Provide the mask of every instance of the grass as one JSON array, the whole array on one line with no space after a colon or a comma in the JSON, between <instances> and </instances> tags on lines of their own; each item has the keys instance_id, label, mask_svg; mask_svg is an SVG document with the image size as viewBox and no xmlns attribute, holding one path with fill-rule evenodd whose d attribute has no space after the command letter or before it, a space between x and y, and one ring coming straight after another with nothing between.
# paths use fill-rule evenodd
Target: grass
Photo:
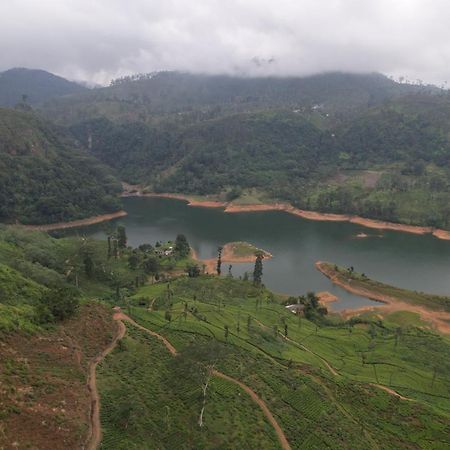
<instances>
[{"instance_id":1,"label":"grass","mask_svg":"<svg viewBox=\"0 0 450 450\"><path fill-rule=\"evenodd\" d=\"M100 390L102 398L102 425L105 436L101 448L116 449L143 448L144 441L153 448L167 449L180 448L236 448L242 445L247 448L277 449L277 441L273 429L267 422L263 414L241 390L230 382L213 377L208 385L204 418L204 426L200 428L197 423L203 402L202 386L208 376L203 367L197 363L196 354L200 348L188 349L179 357L174 359L157 339L137 330L130 326L126 338L113 354L108 357L99 370ZM208 352L206 348L201 347L201 352Z\"/></svg>"},{"instance_id":2,"label":"grass","mask_svg":"<svg viewBox=\"0 0 450 450\"><path fill-rule=\"evenodd\" d=\"M231 242L226 244L227 248L231 251L233 257L243 258L250 257L254 257L258 252L267 253L252 244L247 242L243 242L239 241L240 242Z\"/></svg>"},{"instance_id":3,"label":"grass","mask_svg":"<svg viewBox=\"0 0 450 450\"><path fill-rule=\"evenodd\" d=\"M366 317L361 324L347 324L336 322L336 326L319 326L303 318L299 319L280 305L282 298L246 282L229 278L203 276L195 279L182 278L170 283L143 287L131 300L131 315L142 325L165 336L181 354L175 361L157 339L142 336L129 327L129 339L139 339L140 345L135 348L126 341L126 352L132 351L134 355L113 354L101 368L100 379L108 408L117 403L117 398L109 397L113 384L109 377L122 379L123 390L128 383L138 383L130 390L149 389L150 384L173 392L167 400L173 418L179 424L191 420L193 436L197 436L195 421L198 417L199 402L194 409L176 407L184 394L184 384L190 381L176 375L178 359L186 361L181 373L186 374L212 363L221 371L246 383L264 400L280 424L293 448L444 448L450 444L450 339L417 327L419 320L413 315L400 313L392 315L382 322L377 317ZM215 406L207 411L219 430L234 429L231 416L218 412L233 407L232 401L225 406L224 399L212 396ZM139 448L144 438L140 433L122 431L120 443L104 448ZM154 376L160 375L168 384L134 378L147 366ZM370 384L386 385L413 401L404 401ZM152 312L138 306L141 295L154 299ZM258 418L245 414L244 420L248 428L259 422L258 429L267 431ZM156 447L169 449L172 441L169 435L158 437ZM200 438L198 448L206 448L218 438L215 431L203 442ZM249 433L241 431L232 446L244 446ZM117 423L107 415L103 417L106 430L112 430ZM119 361L123 358L134 358L135 370ZM145 408L146 423L156 420L150 408ZM284 324L288 325L289 341L283 338ZM224 448L231 443L220 440L216 448ZM337 371L339 375L332 375L329 365ZM166 320L168 310L172 320Z\"/></svg>"}]
</instances>

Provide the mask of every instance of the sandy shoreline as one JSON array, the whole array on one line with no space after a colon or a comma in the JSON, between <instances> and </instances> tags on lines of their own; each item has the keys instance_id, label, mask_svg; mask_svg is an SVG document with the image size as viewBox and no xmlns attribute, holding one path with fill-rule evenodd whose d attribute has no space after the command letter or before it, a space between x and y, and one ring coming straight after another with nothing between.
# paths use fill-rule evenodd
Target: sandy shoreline
<instances>
[{"instance_id":1,"label":"sandy shoreline","mask_svg":"<svg viewBox=\"0 0 450 450\"><path fill-rule=\"evenodd\" d=\"M16 225L24 229L32 231L51 231L74 228L97 224L115 219L126 216L128 213L122 210L113 213L94 216L83 219L67 222L63 222L50 224L36 225Z\"/></svg>"},{"instance_id":2,"label":"sandy shoreline","mask_svg":"<svg viewBox=\"0 0 450 450\"><path fill-rule=\"evenodd\" d=\"M201 200L195 199L188 195L165 193L142 193L140 190L135 192L124 192L123 197L137 196L148 197L156 197L183 200L187 202L189 206L216 208L224 208L225 213L255 212L276 211L283 211L288 213L305 219L319 221L348 222L363 226L367 228L382 230L396 231L422 235L430 234L439 239L444 240L450 240L450 231L428 227L396 223L364 218L359 216L351 215L327 213L323 213L312 211L302 210L287 203L281 203L253 204L241 205L213 200Z\"/></svg>"},{"instance_id":3,"label":"sandy shoreline","mask_svg":"<svg viewBox=\"0 0 450 450\"><path fill-rule=\"evenodd\" d=\"M338 297L334 295L327 291L321 291L316 293L317 298L318 296L319 301L323 306L327 307L331 307L330 303L338 302L339 298Z\"/></svg>"},{"instance_id":4,"label":"sandy shoreline","mask_svg":"<svg viewBox=\"0 0 450 450\"><path fill-rule=\"evenodd\" d=\"M345 282L337 278L333 271L327 268L324 262L319 261L315 264L317 269L334 283L347 291L356 295L362 296L381 303L380 305L368 306L352 309L347 309L340 311L340 315L347 319L365 312L374 311L378 311L386 313L391 313L397 311L409 311L417 314L425 321L430 323L439 331L446 334L450 334L450 313L443 311L430 310L422 306L410 304L398 298L389 296L351 285L350 282Z\"/></svg>"}]
</instances>

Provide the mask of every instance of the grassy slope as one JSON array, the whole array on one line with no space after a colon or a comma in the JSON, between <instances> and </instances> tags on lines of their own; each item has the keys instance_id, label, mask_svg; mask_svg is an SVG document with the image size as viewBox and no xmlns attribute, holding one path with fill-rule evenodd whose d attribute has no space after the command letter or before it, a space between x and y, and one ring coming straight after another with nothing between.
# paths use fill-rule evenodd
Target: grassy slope
<instances>
[{"instance_id":1,"label":"grassy slope","mask_svg":"<svg viewBox=\"0 0 450 450\"><path fill-rule=\"evenodd\" d=\"M131 308L132 315L139 323L167 337L188 361L186 373L201 362L207 364L215 363L218 369L245 382L264 399L284 430L293 448L383 448L420 447L439 448L449 444L448 435L450 424L449 369L450 343L447 338L403 324L402 317L390 317L390 323L375 322L353 326L318 327L304 319L300 321L276 301L268 301L268 292L255 289L251 284L236 280L202 277L197 279L181 279L170 285L171 299L168 301L167 285L146 286L139 291L137 298L147 297L153 300L154 312L136 306ZM150 345L150 353L142 359L142 341L151 339L137 336L134 330L122 351L117 350L119 361L110 357L101 370L102 391L109 399L103 421L106 430L112 431L117 424L118 407L113 399L126 398L129 393L125 376L119 375L134 370L148 387L140 365L147 365L168 383L166 388L170 393L157 393L169 403L171 420L184 423L197 417L201 407L201 395L190 398L189 410L180 408L179 402L185 400L184 383L189 384L189 379L181 381L175 376L174 367L161 362L163 347L154 340ZM208 426L227 430L232 424L230 416L218 411L229 407L226 396L213 392L210 399L216 403L205 415ZM146 432L121 429L121 445L112 448L124 448L125 442L144 442ZM368 383L379 383L388 386L414 401L402 401ZM170 448L171 431L161 432L157 439L162 448ZM145 414L149 421L160 421L161 410L149 409ZM147 391L140 386L141 402L151 401L154 391ZM283 331L286 322L290 342L274 332L274 326ZM108 381L122 379L113 392ZM402 326L402 334L396 345L395 329ZM164 317L170 303L172 321L168 322ZM330 373L329 364L339 373L336 377ZM229 337L225 338L224 325L229 326ZM185 302L191 312L184 317ZM198 448L211 448L211 441L203 445ZM247 316L251 316L250 325L247 329ZM258 296L263 300L256 308Z\"/></svg>"},{"instance_id":2,"label":"grassy slope","mask_svg":"<svg viewBox=\"0 0 450 450\"><path fill-rule=\"evenodd\" d=\"M449 376L450 344L448 338L414 327L416 319L394 314L384 323L374 320L350 327L336 322L336 326L319 327L286 311L278 297L238 279L204 277L143 286L131 298L130 311L139 323L166 336L181 354L173 359L159 342L130 328L127 337L99 368L105 448L146 448L151 441L159 448L174 448L174 442L185 442L185 448L228 448L232 447L273 448L278 445L271 428L258 409L242 391L224 381L213 378L207 396L204 427L201 431L196 424L202 404L201 388L207 364L214 364L217 369L246 383L264 399L286 434L293 448L391 448L412 447L444 448L448 443L450 420ZM134 276L127 267L127 253L118 259L106 260L106 242L89 242L78 238L52 239L43 234L0 228L0 262L3 266L3 289L15 304L2 300L1 309L25 308L10 322L20 333L13 333L5 325L5 314L0 319L1 384L5 387L1 420L2 430L0 445L9 446L13 437L25 445L30 442L29 430L39 438L39 448L79 448L81 439L86 436L87 409L84 379L87 360L110 340L112 327L108 311L94 303L84 306L76 319L55 327L45 327L35 321L33 295L62 280L74 283L73 273L80 251L89 247L99 277L111 272L133 282ZM79 268L79 285L86 298L99 295L116 303L112 294L115 281L88 279ZM396 397L368 384L378 382L415 401L399 401ZM287 323L289 341L274 330L283 331ZM164 319L167 309L171 314L171 323ZM42 414L49 426L40 425ZM229 326L229 336L225 338L225 325ZM83 355L78 365L78 349ZM40 410L42 404L52 407ZM146 310L151 303L154 311Z\"/></svg>"}]
</instances>

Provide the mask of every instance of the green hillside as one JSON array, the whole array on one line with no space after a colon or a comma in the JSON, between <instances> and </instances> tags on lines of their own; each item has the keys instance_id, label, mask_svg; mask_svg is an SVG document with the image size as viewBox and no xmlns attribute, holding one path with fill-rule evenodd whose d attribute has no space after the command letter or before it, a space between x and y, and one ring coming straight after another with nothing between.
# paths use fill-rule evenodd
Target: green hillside
<instances>
[{"instance_id":1,"label":"green hillside","mask_svg":"<svg viewBox=\"0 0 450 450\"><path fill-rule=\"evenodd\" d=\"M142 184L149 190L216 196L229 199L251 194L265 201L287 201L300 208L325 212L355 214L370 218L450 229L450 152L449 133L450 101L447 92L433 87L397 83L379 74L359 74L331 73L302 78L255 78L197 75L172 72L155 73L115 80L110 87L90 90L48 101L40 112L66 129L88 153L113 169L115 176L123 181ZM67 177L59 173L52 177L78 181L66 189L65 185L54 194L46 195L38 189L26 193L25 199L33 198L31 210L19 200L15 211L10 205L1 215L8 220L35 222L64 220L112 210L118 203L112 197L117 191L112 180L96 161L85 156L70 164L78 172ZM4 132L3 145L7 147L26 138L26 132L10 137ZM89 178L96 171L96 182L103 187L95 190ZM74 192L68 205L62 201L68 190ZM4 198L11 197L9 188L0 191ZM85 183L78 182L82 172ZM71 151L71 158L81 154Z\"/></svg>"},{"instance_id":2,"label":"green hillside","mask_svg":"<svg viewBox=\"0 0 450 450\"><path fill-rule=\"evenodd\" d=\"M167 338L179 353L173 358L161 341L130 324L125 340L103 363L99 372L100 387L103 398L102 424L106 433L102 448L139 447L151 441L158 448L172 448L178 442L178 448L227 448L241 446L264 448L280 448L259 408L248 405L249 398L242 390L238 401L235 385L208 373L213 368L249 386L263 399L283 430L292 449L340 448L344 449L375 448L444 448L450 444L448 434L450 428L449 368L444 357L450 350L449 340L419 327L424 324L405 314L390 315L386 321L369 317L346 323L328 319L298 317L285 309L279 298L247 281L207 276L191 279L180 279L167 285L158 284L141 288L133 298L128 311L140 325ZM205 405L202 429L197 424L202 405ZM209 375L209 382L204 403L203 388ZM257 422L261 431L256 434L252 429ZM150 310L138 304L152 304ZM241 405L236 411L233 399ZM387 393L380 385L392 390Z\"/></svg>"},{"instance_id":3,"label":"green hillside","mask_svg":"<svg viewBox=\"0 0 450 450\"><path fill-rule=\"evenodd\" d=\"M120 190L120 185L107 167L100 163L81 148L77 147L68 135L32 113L0 108L0 221L38 224L84 218L91 215L115 211L121 207L116 195Z\"/></svg>"},{"instance_id":4,"label":"green hillside","mask_svg":"<svg viewBox=\"0 0 450 450\"><path fill-rule=\"evenodd\" d=\"M39 443L39 448L79 448L87 439L89 426L89 393L85 384L87 367L117 332L111 321L111 307L118 305L137 322L128 322L126 335L96 369L101 402L100 416L103 433L101 448L113 449L130 448L279 448L279 438L267 415L247 392L251 390L265 405L292 449L447 448L450 434L450 340L434 331L415 314L400 311L390 314L366 314L348 321L324 312L313 294L288 299L239 278L203 275L190 270L192 277L163 278L191 264L184 251L160 259L151 244L125 249L119 228L110 235L113 242L121 242L120 246L78 237L56 239L42 233L32 233L8 227L0 227L0 356L0 381L6 393L1 400L4 431L0 436L0 446L7 446L12 439L26 445ZM283 306L288 302L302 302L306 308L297 316ZM164 336L175 348L178 355L172 356L163 342L147 331ZM44 413L38 404L50 405ZM201 427L198 421L203 408Z\"/></svg>"}]
</instances>

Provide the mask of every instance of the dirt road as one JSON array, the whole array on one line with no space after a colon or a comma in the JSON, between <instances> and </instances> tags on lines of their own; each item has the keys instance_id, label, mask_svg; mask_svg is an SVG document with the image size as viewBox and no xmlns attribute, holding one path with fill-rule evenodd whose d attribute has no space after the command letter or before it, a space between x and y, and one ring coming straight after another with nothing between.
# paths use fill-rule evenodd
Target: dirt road
<instances>
[{"instance_id":1,"label":"dirt road","mask_svg":"<svg viewBox=\"0 0 450 450\"><path fill-rule=\"evenodd\" d=\"M115 348L117 344L124 336L126 331L126 328L122 321L117 321L117 332L112 341L104 350L91 361L89 365L88 378L87 382L91 397L91 414L90 412L91 423L90 432L86 447L87 450L95 450L100 445L102 434L101 434L100 411L100 398L98 392L96 380L96 369L98 364Z\"/></svg>"}]
</instances>

